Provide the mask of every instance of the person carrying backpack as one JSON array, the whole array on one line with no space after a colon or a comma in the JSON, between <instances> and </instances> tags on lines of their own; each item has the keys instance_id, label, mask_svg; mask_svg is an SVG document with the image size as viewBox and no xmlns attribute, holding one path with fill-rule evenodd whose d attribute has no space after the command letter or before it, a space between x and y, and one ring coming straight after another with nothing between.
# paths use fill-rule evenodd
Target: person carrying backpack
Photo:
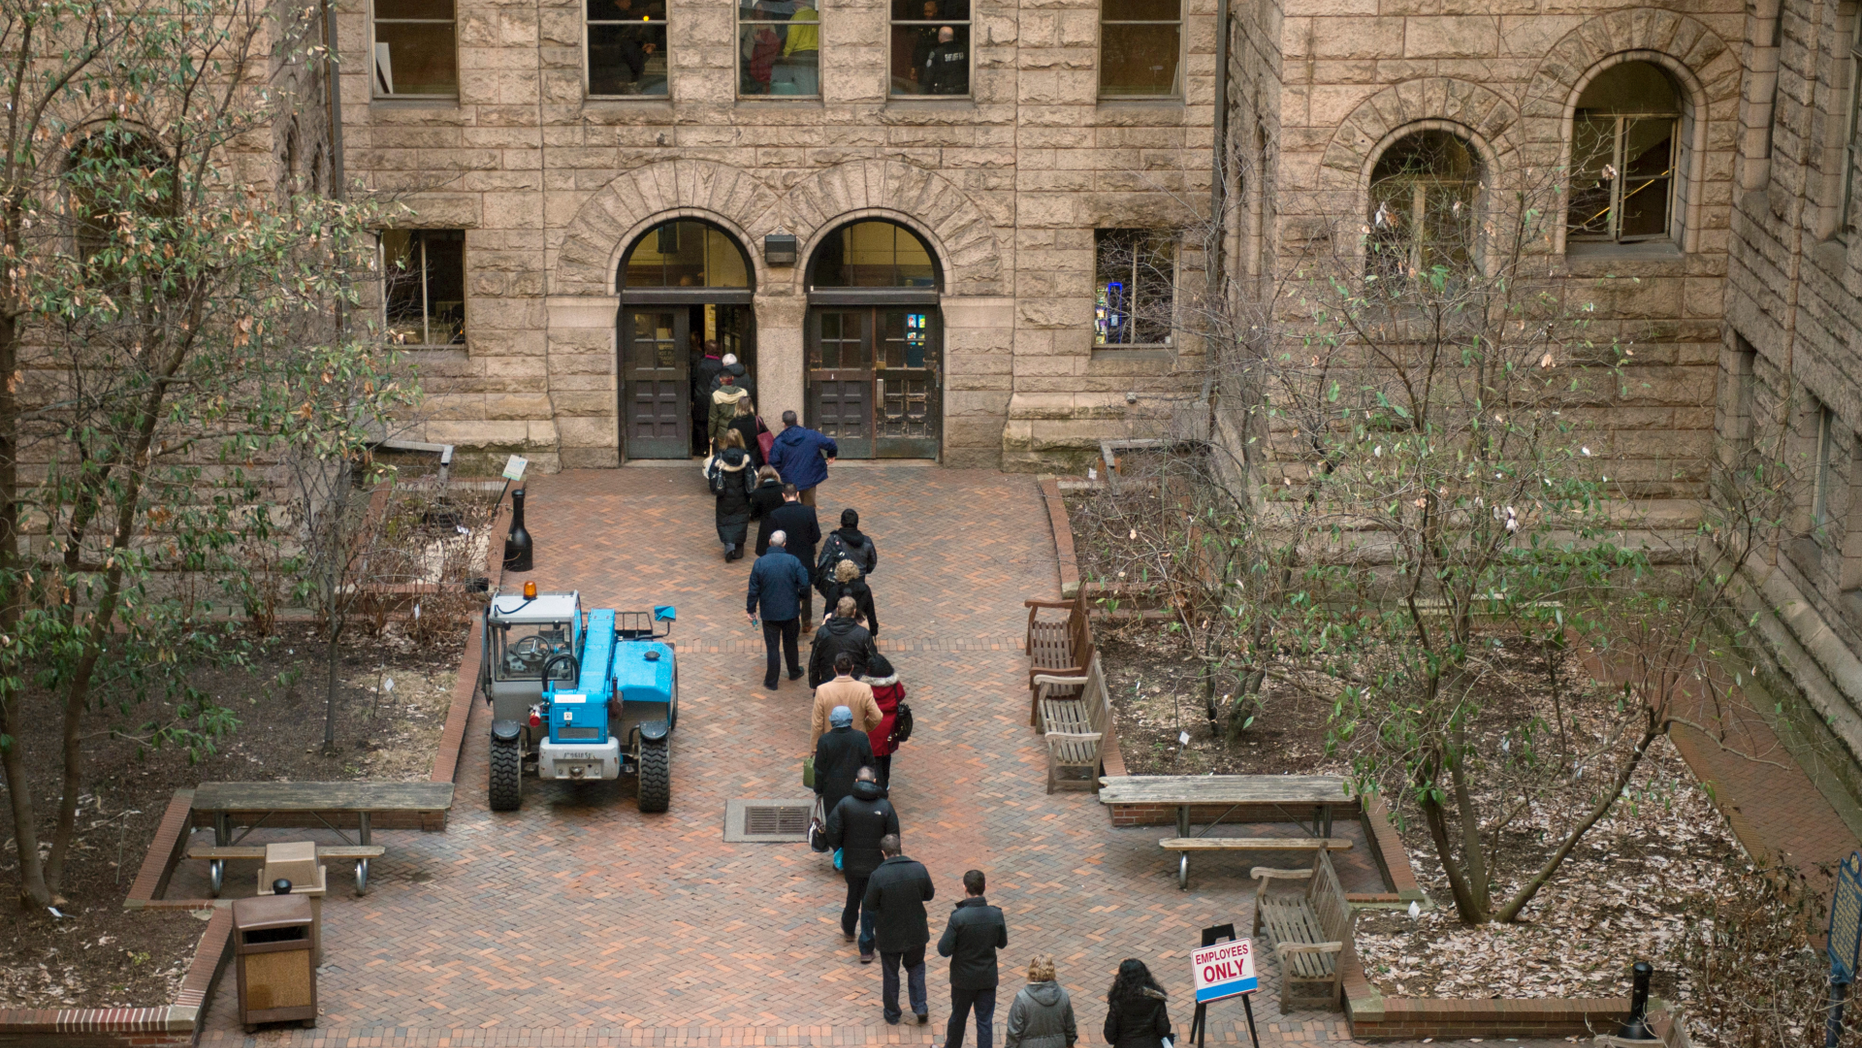
<instances>
[{"instance_id":1,"label":"person carrying backpack","mask_svg":"<svg viewBox=\"0 0 1862 1048\"><path fill-rule=\"evenodd\" d=\"M827 598L830 588L838 582L833 573L841 560L852 560L859 567L862 580L877 568L877 552L874 542L859 529L859 514L855 509L843 509L840 520L842 525L833 531L823 543L815 567L816 588Z\"/></svg>"},{"instance_id":2,"label":"person carrying backpack","mask_svg":"<svg viewBox=\"0 0 1862 1048\"><path fill-rule=\"evenodd\" d=\"M881 723L868 732L874 756L876 777L881 789L888 789L892 756L899 744L908 739L911 728L911 717L909 707L902 708L906 690L893 666L883 654L875 653L869 660L862 678L871 688L875 702L881 714Z\"/></svg>"}]
</instances>

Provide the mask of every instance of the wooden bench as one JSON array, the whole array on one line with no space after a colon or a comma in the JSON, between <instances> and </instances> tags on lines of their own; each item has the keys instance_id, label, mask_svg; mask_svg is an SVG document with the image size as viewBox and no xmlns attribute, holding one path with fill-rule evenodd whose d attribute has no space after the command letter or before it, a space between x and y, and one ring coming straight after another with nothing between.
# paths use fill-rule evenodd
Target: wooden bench
<instances>
[{"instance_id":1,"label":"wooden bench","mask_svg":"<svg viewBox=\"0 0 1862 1048\"><path fill-rule=\"evenodd\" d=\"M1085 788L1096 793L1099 785L1100 759L1104 734L1110 714L1109 699L1099 659L1095 655L1083 676L1034 675L1035 692L1040 724L1048 749L1047 793L1059 788ZM1082 772L1083 776L1063 776L1062 771Z\"/></svg>"},{"instance_id":2,"label":"wooden bench","mask_svg":"<svg viewBox=\"0 0 1862 1048\"><path fill-rule=\"evenodd\" d=\"M1197 851L1246 852L1343 851L1353 847L1353 841L1343 838L1309 837L1275 837L1253 838L1223 837L1175 837L1160 840L1160 846L1165 850L1183 853L1180 857L1178 875L1180 889L1187 889L1190 857L1188 853Z\"/></svg>"},{"instance_id":3,"label":"wooden bench","mask_svg":"<svg viewBox=\"0 0 1862 1048\"><path fill-rule=\"evenodd\" d=\"M1319 850L1311 870L1279 870L1256 866L1251 875L1258 881L1253 934L1258 938L1264 923L1271 935L1282 974L1281 1009L1338 1007L1341 991L1339 957L1352 940L1353 916L1326 851ZM1272 896L1266 890L1274 879L1306 879L1306 891L1292 896Z\"/></svg>"},{"instance_id":4,"label":"wooden bench","mask_svg":"<svg viewBox=\"0 0 1862 1048\"><path fill-rule=\"evenodd\" d=\"M1040 728L1037 676L1085 676L1095 652L1084 592L1069 601L1026 600L1024 604L1029 610L1025 644L1030 662L1031 725ZM1066 619L1041 619L1042 610L1067 610Z\"/></svg>"},{"instance_id":5,"label":"wooden bench","mask_svg":"<svg viewBox=\"0 0 1862 1048\"><path fill-rule=\"evenodd\" d=\"M224 876L224 864L229 861L246 860L264 861L266 850L264 846L222 846L207 845L190 847L187 853L188 859L209 861L213 895L217 896L222 889ZM359 893L366 890L367 872L366 861L384 856L386 847L375 845L318 845L316 851L319 861L326 859L355 861Z\"/></svg>"}]
</instances>

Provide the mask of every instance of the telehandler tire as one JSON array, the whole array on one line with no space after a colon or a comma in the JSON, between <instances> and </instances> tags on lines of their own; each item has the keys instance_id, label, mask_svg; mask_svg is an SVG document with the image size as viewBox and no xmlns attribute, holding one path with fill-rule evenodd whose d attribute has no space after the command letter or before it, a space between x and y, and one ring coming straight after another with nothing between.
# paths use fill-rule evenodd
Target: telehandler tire
<instances>
[{"instance_id":1,"label":"telehandler tire","mask_svg":"<svg viewBox=\"0 0 1862 1048\"><path fill-rule=\"evenodd\" d=\"M638 779L638 809L643 813L660 813L668 810L670 798L670 759L669 746L666 741L645 741L641 744Z\"/></svg>"},{"instance_id":2,"label":"telehandler tire","mask_svg":"<svg viewBox=\"0 0 1862 1048\"><path fill-rule=\"evenodd\" d=\"M489 805L492 811L514 811L520 808L522 800L522 754L520 741L513 739L505 742L494 737L490 742L488 795Z\"/></svg>"}]
</instances>

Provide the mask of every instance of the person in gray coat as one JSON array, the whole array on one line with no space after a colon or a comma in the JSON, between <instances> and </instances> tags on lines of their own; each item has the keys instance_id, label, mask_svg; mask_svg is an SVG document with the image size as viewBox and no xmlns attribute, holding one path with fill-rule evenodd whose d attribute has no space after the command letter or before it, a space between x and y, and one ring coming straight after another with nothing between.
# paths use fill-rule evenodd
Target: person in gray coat
<instances>
[{"instance_id":1,"label":"person in gray coat","mask_svg":"<svg viewBox=\"0 0 1862 1048\"><path fill-rule=\"evenodd\" d=\"M1070 998L1058 983L1054 958L1050 955L1038 955L1031 960L1026 975L1028 984L1017 995L1009 1011L1004 1048L1072 1048L1077 1040L1077 1028Z\"/></svg>"}]
</instances>

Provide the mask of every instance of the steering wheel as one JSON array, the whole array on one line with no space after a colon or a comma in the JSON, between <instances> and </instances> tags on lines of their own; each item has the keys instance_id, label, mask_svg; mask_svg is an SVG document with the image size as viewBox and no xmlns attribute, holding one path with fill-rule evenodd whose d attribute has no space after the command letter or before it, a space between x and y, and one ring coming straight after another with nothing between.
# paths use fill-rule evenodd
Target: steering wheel
<instances>
[{"instance_id":1,"label":"steering wheel","mask_svg":"<svg viewBox=\"0 0 1862 1048\"><path fill-rule=\"evenodd\" d=\"M533 635L522 638L510 646L504 659L506 672L512 674L521 674L536 667L550 652L549 646L538 636Z\"/></svg>"}]
</instances>

